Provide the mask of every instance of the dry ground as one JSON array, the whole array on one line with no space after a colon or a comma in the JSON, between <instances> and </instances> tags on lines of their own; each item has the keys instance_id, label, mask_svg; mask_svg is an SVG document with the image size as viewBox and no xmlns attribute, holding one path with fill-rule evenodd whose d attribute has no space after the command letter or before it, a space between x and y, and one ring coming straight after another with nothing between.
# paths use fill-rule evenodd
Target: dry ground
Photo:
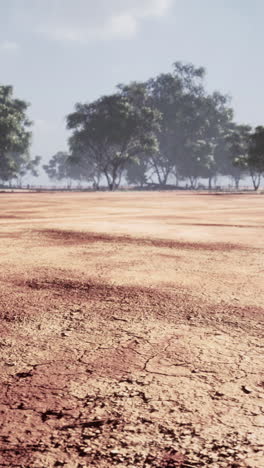
<instances>
[{"instance_id":1,"label":"dry ground","mask_svg":"<svg viewBox=\"0 0 264 468\"><path fill-rule=\"evenodd\" d=\"M260 195L213 195L173 193L23 194L1 194L0 199L0 344L1 364L0 399L0 466L36 468L64 467L68 468L103 467L183 467L241 467L260 468L264 466L264 407L263 342L264 197Z\"/></svg>"}]
</instances>

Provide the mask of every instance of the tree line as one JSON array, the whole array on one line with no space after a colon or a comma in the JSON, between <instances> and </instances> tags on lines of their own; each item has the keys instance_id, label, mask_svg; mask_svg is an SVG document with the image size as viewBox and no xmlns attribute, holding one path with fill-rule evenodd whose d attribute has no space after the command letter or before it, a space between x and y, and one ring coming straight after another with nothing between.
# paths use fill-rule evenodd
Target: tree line
<instances>
[{"instance_id":1,"label":"tree line","mask_svg":"<svg viewBox=\"0 0 264 468\"><path fill-rule=\"evenodd\" d=\"M207 179L209 190L217 176L231 176L237 189L242 178L250 175L255 191L259 188L264 171L264 126L259 126L253 129L248 125L240 125L235 122L230 98L218 92L208 93L205 86L205 68L177 62L173 66L172 72L159 75L144 82L133 82L127 85L117 85L115 93L102 97L90 103L77 103L73 112L66 116L66 126L69 132L68 152L58 151L43 168L52 180L70 180L91 183L96 190L106 183L110 191L117 189L122 181L126 180L129 185L144 187L157 185L162 188L172 185L176 187L183 183L194 189L198 187L201 180ZM28 173L35 175L40 164L40 157L31 158L29 150L31 139L31 123L27 117L28 104L13 97L13 89L9 86L0 86L0 179L4 181L17 180Z\"/></svg>"}]
</instances>

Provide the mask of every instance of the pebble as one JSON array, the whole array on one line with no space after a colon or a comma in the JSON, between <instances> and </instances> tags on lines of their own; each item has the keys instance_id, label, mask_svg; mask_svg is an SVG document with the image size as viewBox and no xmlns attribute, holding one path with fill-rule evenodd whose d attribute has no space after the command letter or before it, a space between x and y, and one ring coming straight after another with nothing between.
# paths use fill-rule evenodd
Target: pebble
<instances>
[{"instance_id":1,"label":"pebble","mask_svg":"<svg viewBox=\"0 0 264 468\"><path fill-rule=\"evenodd\" d=\"M136 432L136 431L135 427L131 425L132 426L125 426L125 430L129 432Z\"/></svg>"},{"instance_id":2,"label":"pebble","mask_svg":"<svg viewBox=\"0 0 264 468\"><path fill-rule=\"evenodd\" d=\"M241 387L244 393L249 394L253 392L253 390L249 387L244 385Z\"/></svg>"},{"instance_id":3,"label":"pebble","mask_svg":"<svg viewBox=\"0 0 264 468\"><path fill-rule=\"evenodd\" d=\"M120 453L117 449L114 449L109 452L113 455L116 455Z\"/></svg>"}]
</instances>

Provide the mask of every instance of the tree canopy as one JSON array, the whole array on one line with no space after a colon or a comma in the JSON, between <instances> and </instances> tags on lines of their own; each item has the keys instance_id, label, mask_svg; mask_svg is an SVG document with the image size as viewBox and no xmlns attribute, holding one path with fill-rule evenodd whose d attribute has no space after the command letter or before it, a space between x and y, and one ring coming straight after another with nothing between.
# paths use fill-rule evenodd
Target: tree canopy
<instances>
[{"instance_id":1,"label":"tree canopy","mask_svg":"<svg viewBox=\"0 0 264 468\"><path fill-rule=\"evenodd\" d=\"M209 189L219 176L228 176L233 180L237 189L242 178L250 175L255 191L259 188L264 171L264 127L259 126L254 130L248 125L235 123L230 97L219 92L208 92L206 88L205 69L187 63L175 62L171 72L160 74L143 82L132 82L128 84L119 84L113 94L103 96L92 102L76 103L73 112L66 115L66 126L70 134L68 141L69 151L57 151L43 167L50 179L66 180L68 185L73 181L85 181L98 188L102 182L111 190L117 189L122 181L142 187L154 184L162 188L173 184L176 188L181 182L194 189L207 179ZM26 174L37 175L40 157L31 158L29 152L31 137L31 123L27 116L28 104L22 100L14 98L12 86L0 86L0 180L5 181L15 179L19 180Z\"/></svg>"},{"instance_id":2,"label":"tree canopy","mask_svg":"<svg viewBox=\"0 0 264 468\"><path fill-rule=\"evenodd\" d=\"M30 128L32 124L28 118L27 114L28 104L24 101L13 97L13 90L12 86L0 86L0 179L4 181L23 176L26 172L30 171L33 175L36 174L36 168L39 162L39 156L32 161L29 154L29 150L31 139L31 133Z\"/></svg>"},{"instance_id":3,"label":"tree canopy","mask_svg":"<svg viewBox=\"0 0 264 468\"><path fill-rule=\"evenodd\" d=\"M253 185L256 191L259 187L261 178L264 172L264 126L258 126L253 134L251 134L249 142L249 150L248 155L246 159L246 163L248 167L250 175L252 179Z\"/></svg>"},{"instance_id":4,"label":"tree canopy","mask_svg":"<svg viewBox=\"0 0 264 468\"><path fill-rule=\"evenodd\" d=\"M128 182L142 185L155 182L164 188L173 175L177 184L179 180L188 180L191 188L195 188L201 178L207 178L210 189L213 180L218 174L234 176L236 181L238 173L243 174L236 162L238 148L227 141L235 125L229 97L218 92L208 93L205 87L205 71L203 67L198 68L193 65L176 62L171 73L161 74L144 82L133 82L127 85L118 84L116 93L101 98L91 103L76 104L75 111L67 116L67 128L72 132L69 141L71 157L86 172L88 181L92 174L97 175L97 182L103 176L112 190L118 187L121 179L125 174ZM242 126L237 126L236 133L243 132Z\"/></svg>"},{"instance_id":5,"label":"tree canopy","mask_svg":"<svg viewBox=\"0 0 264 468\"><path fill-rule=\"evenodd\" d=\"M67 128L72 130L72 135L69 141L70 148L72 156L72 160L76 159L82 165L89 163L92 169L95 173L102 173L106 179L110 190L117 188L119 184L126 165L140 155L144 155L156 151L156 142L154 131L156 125L158 121L158 113L146 105L137 106L133 100L133 96L126 96L125 93L120 92L109 96L105 96L90 104L77 104L75 107L75 112L67 116Z\"/></svg>"}]
</instances>

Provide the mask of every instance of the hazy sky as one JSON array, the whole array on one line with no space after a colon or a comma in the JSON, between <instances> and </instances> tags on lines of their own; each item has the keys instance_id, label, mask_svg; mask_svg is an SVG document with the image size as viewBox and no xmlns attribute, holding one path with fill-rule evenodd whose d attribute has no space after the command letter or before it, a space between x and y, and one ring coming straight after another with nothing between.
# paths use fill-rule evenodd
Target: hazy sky
<instances>
[{"instance_id":1,"label":"hazy sky","mask_svg":"<svg viewBox=\"0 0 264 468\"><path fill-rule=\"evenodd\" d=\"M38 154L47 159L59 150L66 149L65 115L71 112L75 103L93 100L103 94L113 92L116 84L137 80L144 80L161 72L171 71L174 61L191 62L198 66L205 66L207 70L207 83L210 90L216 89L232 95L236 120L243 123L264 124L264 66L263 55L264 33L263 25L264 0L0 0L0 55L1 71L0 84L14 84L16 96L31 102L30 115L35 122L32 155Z\"/></svg>"}]
</instances>

